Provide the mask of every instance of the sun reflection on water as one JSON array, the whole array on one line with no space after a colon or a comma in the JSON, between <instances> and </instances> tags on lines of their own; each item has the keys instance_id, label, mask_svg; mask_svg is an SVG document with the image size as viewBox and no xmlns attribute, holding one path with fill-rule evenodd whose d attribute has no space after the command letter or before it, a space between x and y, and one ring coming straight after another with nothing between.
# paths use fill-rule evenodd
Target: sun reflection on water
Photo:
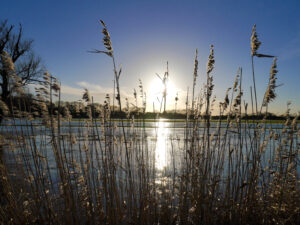
<instances>
[{"instance_id":1,"label":"sun reflection on water","mask_svg":"<svg viewBox=\"0 0 300 225\"><path fill-rule=\"evenodd\" d=\"M167 151L166 151L167 149L166 144L167 146L167 141L169 130L165 125L165 121L161 120L156 124L157 126L157 131L156 129L157 135L156 145L155 152L155 163L156 169L161 170L163 170L167 165L166 157Z\"/></svg>"}]
</instances>

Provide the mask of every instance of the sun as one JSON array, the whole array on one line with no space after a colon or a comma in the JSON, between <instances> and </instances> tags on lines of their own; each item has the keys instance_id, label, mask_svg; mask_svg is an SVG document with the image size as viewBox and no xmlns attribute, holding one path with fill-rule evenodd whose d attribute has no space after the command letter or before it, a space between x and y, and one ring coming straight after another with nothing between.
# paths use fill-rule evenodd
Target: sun
<instances>
[{"instance_id":1,"label":"sun","mask_svg":"<svg viewBox=\"0 0 300 225\"><path fill-rule=\"evenodd\" d=\"M159 105L161 104L164 90L164 86L161 80L157 77L158 78L154 78L151 82L148 89L148 99L150 104L151 102L151 111L154 103L155 110L158 111L159 111L161 106ZM169 109L173 106L174 106L174 100L176 96L177 92L177 89L172 80L168 79L167 84L167 102L166 106L168 110Z\"/></svg>"}]
</instances>

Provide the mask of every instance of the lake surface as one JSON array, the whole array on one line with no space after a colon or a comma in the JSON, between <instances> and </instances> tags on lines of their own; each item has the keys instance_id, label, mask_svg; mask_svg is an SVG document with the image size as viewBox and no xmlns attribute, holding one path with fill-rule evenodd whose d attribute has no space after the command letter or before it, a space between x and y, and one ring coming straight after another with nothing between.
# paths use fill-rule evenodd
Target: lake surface
<instances>
[{"instance_id":1,"label":"lake surface","mask_svg":"<svg viewBox=\"0 0 300 225\"><path fill-rule=\"evenodd\" d=\"M62 121L59 133L61 144L67 146L64 150L67 156L80 161L82 157L79 150L83 148L83 145L87 145L92 155L91 157L96 161L96 153L97 149L109 147L111 139L117 147L113 147L114 160L118 161L119 158L124 161L125 157L124 148L124 132L125 134L132 159L133 166L137 163L141 153L147 154L149 163L155 165L156 171L163 171L172 170L179 171L184 163L185 157L194 133L196 137L194 141L200 145L204 138L205 134L205 123L201 122L196 125L191 122L187 123L181 120L158 119L144 122L140 120L134 121L123 121L124 130L122 128L122 122L119 120L113 120L102 126L100 122L93 123L82 120L74 120L70 122ZM33 121L19 120L10 121L8 120L2 123L0 130L1 134L10 134L11 141L15 144L14 148L30 159L31 155L31 150L37 149L43 156L47 158L52 175L56 178L56 165L51 142L52 136L52 130L42 125L40 120ZM212 144L217 142L216 138L222 138L225 134L235 146L240 134L242 137L244 146L250 145L251 138L246 137L254 134L254 128L263 129L264 135L259 138L260 144L264 143L265 139L271 132L281 134L284 124L276 123L261 124L251 123L241 123L239 128L232 124L230 127L224 122L218 123L212 121L210 131ZM6 160L8 165L14 166L15 156L9 152L9 146L4 146L4 155L1 156ZM263 159L263 165L273 156L271 151ZM76 143L70 147L70 136L76 137ZM265 151L269 151L274 148L271 142L267 144ZM57 139L58 133L56 128L54 135ZM246 147L243 147L243 151L246 151ZM241 130L239 135L239 129ZM101 157L107 157L102 155Z\"/></svg>"}]
</instances>

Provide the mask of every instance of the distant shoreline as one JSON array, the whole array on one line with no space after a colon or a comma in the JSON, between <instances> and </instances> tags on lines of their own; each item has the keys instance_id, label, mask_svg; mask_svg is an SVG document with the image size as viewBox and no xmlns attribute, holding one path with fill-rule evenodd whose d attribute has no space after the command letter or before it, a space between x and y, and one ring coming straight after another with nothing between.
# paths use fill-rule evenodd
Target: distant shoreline
<instances>
[{"instance_id":1,"label":"distant shoreline","mask_svg":"<svg viewBox=\"0 0 300 225\"><path fill-rule=\"evenodd\" d=\"M133 120L135 121L133 122L141 122L150 123L159 122L178 123L184 123L187 121L184 119L170 119L166 118L148 119L138 118ZM247 120L243 119L242 118L241 123L251 123L268 124L282 124L286 122L285 120L274 119L272 120L267 120L263 121L258 119L249 119ZM209 121L212 123L217 123L221 122L222 124L227 123L227 120L223 119L219 120L217 119L213 119ZM87 120L89 118L75 118L71 119L71 122L83 122ZM106 122L121 122L123 118L111 118L111 119ZM123 119L123 122L132 122L132 119ZM205 123L205 119L200 119L199 118L198 123ZM9 124L1 123L0 126L10 126ZM19 126L30 126L32 125L19 124L16 125ZM92 121L101 122L101 119L95 119ZM42 118L38 118L33 121L40 121L41 119ZM188 122L190 123L195 121L189 119ZM24 118L22 118L15 118L15 120L20 120ZM297 123L300 124L300 120L298 120ZM32 124L36 126L41 124ZM63 120L63 122L68 122L65 120ZM12 119L11 117L9 120Z\"/></svg>"}]
</instances>

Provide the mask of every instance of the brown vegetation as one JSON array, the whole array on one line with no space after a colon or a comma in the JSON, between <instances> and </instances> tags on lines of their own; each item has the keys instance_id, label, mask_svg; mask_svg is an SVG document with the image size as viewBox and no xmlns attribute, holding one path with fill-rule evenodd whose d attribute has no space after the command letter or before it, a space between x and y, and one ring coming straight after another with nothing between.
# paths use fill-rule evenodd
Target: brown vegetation
<instances>
[{"instance_id":1,"label":"brown vegetation","mask_svg":"<svg viewBox=\"0 0 300 225\"><path fill-rule=\"evenodd\" d=\"M11 126L1 126L0 173L1 196L0 205L0 224L184 224L296 224L300 219L299 198L299 130L297 124L297 117L291 118L288 105L285 117L286 123L280 127L266 123L266 116L257 121L248 118L248 104L243 102L242 79L242 72L240 68L232 87L226 93L224 101L219 106L219 119L214 130L211 126L211 110L216 101L212 96L213 86L214 51L212 46L207 66L207 80L204 93L196 100L192 97L192 109L187 102L184 133L183 137L169 137L170 148L168 166L162 169L156 168L155 147L150 143L144 120L137 122L130 112L129 103L124 108L130 121L128 128L122 118L119 122L110 121L111 111L110 96L107 97L103 105L96 105L86 89L82 104L86 111L88 118L84 121L79 121L77 129L73 129L69 109L61 104L60 85L56 78L47 73L43 76L32 104L24 110L25 103L20 99L18 107L11 108L10 113L4 101L0 102L1 110L5 111ZM105 51L94 50L98 53L104 53L112 58L117 91L116 97L120 112L122 112L119 80L122 70L116 68L111 39L105 24L101 21L103 28ZM274 80L274 64L263 106L267 115L267 106L275 97L272 93L275 87ZM142 118L145 113L146 105L142 83L140 89L140 97L143 103L141 107L135 106ZM34 112L38 112L43 122L43 126L35 127ZM256 41L252 46L252 56L255 56L258 45ZM196 54L194 80L196 80L198 63ZM242 107L246 115L244 124L241 120ZM16 117L21 118L24 126L19 126ZM222 123L221 118L226 118L226 123ZM95 114L97 109L98 115L98 123ZM18 97L16 93L10 100Z\"/></svg>"}]
</instances>

